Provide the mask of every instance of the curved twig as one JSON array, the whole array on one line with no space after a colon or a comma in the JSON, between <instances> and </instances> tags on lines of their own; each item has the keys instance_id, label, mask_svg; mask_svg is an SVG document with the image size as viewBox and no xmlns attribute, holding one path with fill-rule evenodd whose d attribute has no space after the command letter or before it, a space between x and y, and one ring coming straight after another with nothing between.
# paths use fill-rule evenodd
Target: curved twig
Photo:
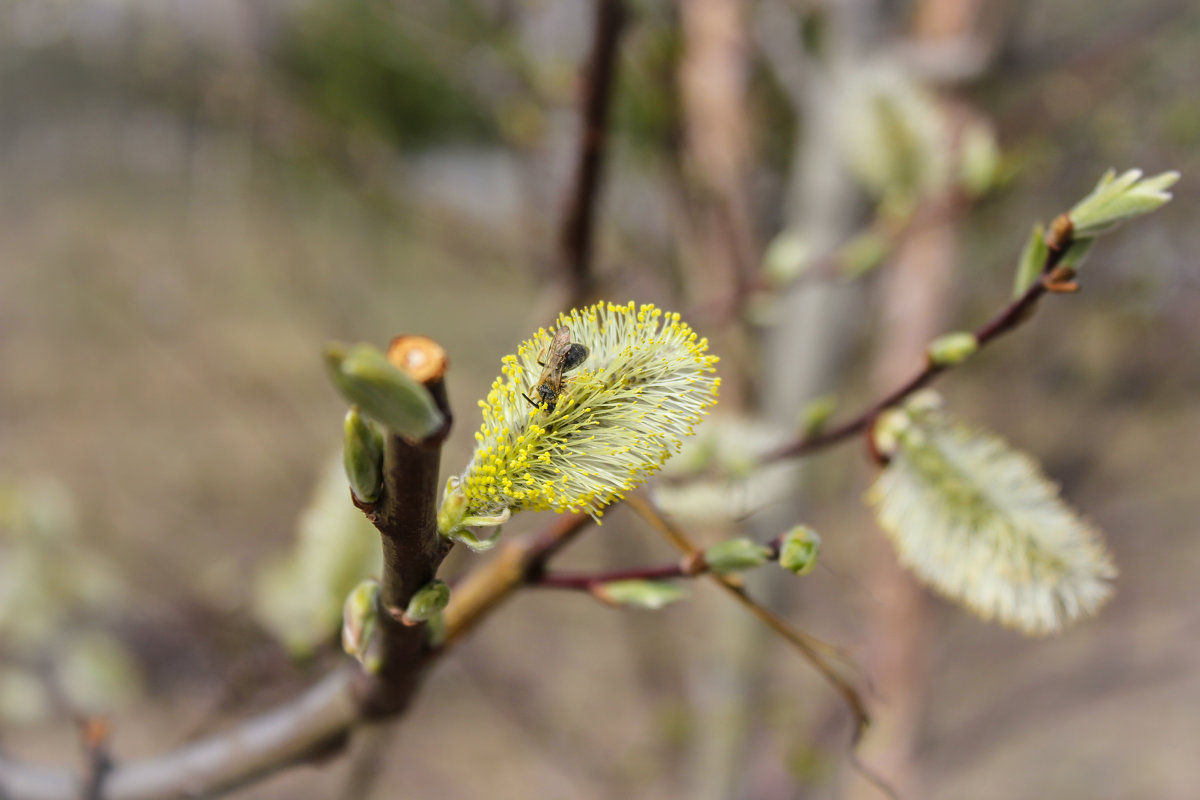
<instances>
[{"instance_id":1,"label":"curved twig","mask_svg":"<svg viewBox=\"0 0 1200 800\"><path fill-rule=\"evenodd\" d=\"M909 380L888 395L854 417L837 426L797 439L774 450L762 459L763 464L784 459L802 457L866 432L880 413L899 404L912 394L928 385L950 367L927 362ZM1036 281L1020 296L1001 309L993 318L974 333L980 348L1018 327L1029 318L1039 299L1049 291L1046 280ZM1042 272L1042 276L1050 276L1072 244L1071 220L1064 214L1057 218L1047 239L1048 250Z\"/></svg>"}]
</instances>

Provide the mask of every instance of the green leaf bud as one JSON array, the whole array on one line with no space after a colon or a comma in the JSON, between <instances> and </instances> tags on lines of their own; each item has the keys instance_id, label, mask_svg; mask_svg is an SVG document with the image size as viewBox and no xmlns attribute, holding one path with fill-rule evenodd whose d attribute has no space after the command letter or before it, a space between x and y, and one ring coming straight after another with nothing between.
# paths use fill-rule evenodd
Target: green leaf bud
<instances>
[{"instance_id":1,"label":"green leaf bud","mask_svg":"<svg viewBox=\"0 0 1200 800\"><path fill-rule=\"evenodd\" d=\"M417 591L410 600L405 613L408 622L424 622L441 613L448 603L450 598L450 589L447 583L439 579L435 579Z\"/></svg>"},{"instance_id":2,"label":"green leaf bud","mask_svg":"<svg viewBox=\"0 0 1200 800\"><path fill-rule=\"evenodd\" d=\"M1044 269L1048 255L1048 249L1045 238L1045 226L1040 222L1035 224L1022 250L1015 276L1013 294L1014 298L1022 296L1040 277Z\"/></svg>"},{"instance_id":3,"label":"green leaf bud","mask_svg":"<svg viewBox=\"0 0 1200 800\"><path fill-rule=\"evenodd\" d=\"M824 394L810 401L804 405L799 416L801 432L805 437L810 437L819 433L826 425L837 409L838 404L836 395L831 394Z\"/></svg>"},{"instance_id":4,"label":"green leaf bud","mask_svg":"<svg viewBox=\"0 0 1200 800\"><path fill-rule=\"evenodd\" d=\"M872 433L875 449L881 456L887 458L896 452L899 445L899 440L909 423L908 414L901 410L893 408L885 410L877 417L873 427Z\"/></svg>"},{"instance_id":5,"label":"green leaf bud","mask_svg":"<svg viewBox=\"0 0 1200 800\"><path fill-rule=\"evenodd\" d=\"M445 420L428 391L423 385L392 364L382 352L369 345L362 344L348 347L334 343L326 349L326 359L335 388L349 401L393 432L415 440L423 439L441 428Z\"/></svg>"},{"instance_id":6,"label":"green leaf bud","mask_svg":"<svg viewBox=\"0 0 1200 800\"><path fill-rule=\"evenodd\" d=\"M801 277L811 266L813 254L811 245L801 233L792 229L785 229L775 236L768 245L763 256L763 273L771 283L778 286L787 284Z\"/></svg>"},{"instance_id":7,"label":"green leaf bud","mask_svg":"<svg viewBox=\"0 0 1200 800\"><path fill-rule=\"evenodd\" d=\"M451 476L444 491L442 503L437 516L438 529L440 534L456 542L462 543L474 552L484 552L494 547L499 533L499 528L511 518L511 509L504 508L493 514L480 514L468 515L469 503L460 478L456 476ZM493 527L498 528L491 537L481 538L468 529L472 527Z\"/></svg>"},{"instance_id":8,"label":"green leaf bud","mask_svg":"<svg viewBox=\"0 0 1200 800\"><path fill-rule=\"evenodd\" d=\"M379 602L380 586L377 580L367 579L360 582L348 595L343 607L342 645L345 652L358 660L369 673L377 675L383 663L377 635L379 616Z\"/></svg>"},{"instance_id":9,"label":"green leaf bud","mask_svg":"<svg viewBox=\"0 0 1200 800\"><path fill-rule=\"evenodd\" d=\"M685 598L687 592L680 587L668 582L635 579L609 582L598 585L592 589L592 594L603 602L613 605L652 610L656 610Z\"/></svg>"},{"instance_id":10,"label":"green leaf bud","mask_svg":"<svg viewBox=\"0 0 1200 800\"><path fill-rule=\"evenodd\" d=\"M344 423L343 466L352 491L360 501L370 503L377 500L382 489L383 439L378 430L360 414L357 406L351 406L345 417Z\"/></svg>"},{"instance_id":11,"label":"green leaf bud","mask_svg":"<svg viewBox=\"0 0 1200 800\"><path fill-rule=\"evenodd\" d=\"M968 332L953 332L937 338L929 346L927 351L930 362L937 367L946 367L955 366L962 363L977 351L979 344L975 334Z\"/></svg>"},{"instance_id":12,"label":"green leaf bud","mask_svg":"<svg viewBox=\"0 0 1200 800\"><path fill-rule=\"evenodd\" d=\"M884 262L890 250L891 244L889 238L879 231L871 228L857 234L841 247L836 256L840 274L847 279L858 278L870 272Z\"/></svg>"},{"instance_id":13,"label":"green leaf bud","mask_svg":"<svg viewBox=\"0 0 1200 800\"><path fill-rule=\"evenodd\" d=\"M960 146L959 181L964 190L973 196L981 196L995 185L1000 161L1000 153L994 132L990 125L977 121L967 125L962 134Z\"/></svg>"},{"instance_id":14,"label":"green leaf bud","mask_svg":"<svg viewBox=\"0 0 1200 800\"><path fill-rule=\"evenodd\" d=\"M1173 198L1167 190L1181 177L1177 171L1165 172L1153 177L1142 179L1142 171L1134 169L1117 176L1114 170L1108 170L1092 192L1072 208L1069 215L1074 227L1074 236L1076 240L1093 238L1109 231L1128 220L1155 211Z\"/></svg>"},{"instance_id":15,"label":"green leaf bud","mask_svg":"<svg viewBox=\"0 0 1200 800\"><path fill-rule=\"evenodd\" d=\"M142 678L136 663L126 647L114 637L98 631L80 633L66 641L57 655L53 667L55 680L63 701L84 714L107 714L136 697L142 691Z\"/></svg>"},{"instance_id":16,"label":"green leaf bud","mask_svg":"<svg viewBox=\"0 0 1200 800\"><path fill-rule=\"evenodd\" d=\"M797 525L785 534L781 543L779 561L781 567L797 575L808 575L815 567L821 544L821 540L818 534L812 529L803 525Z\"/></svg>"},{"instance_id":17,"label":"green leaf bud","mask_svg":"<svg viewBox=\"0 0 1200 800\"><path fill-rule=\"evenodd\" d=\"M1077 270L1089 253L1095 240L1093 239L1084 239L1075 241L1069 246L1067 250L1059 261L1059 265L1063 267L1068 267Z\"/></svg>"},{"instance_id":18,"label":"green leaf bud","mask_svg":"<svg viewBox=\"0 0 1200 800\"><path fill-rule=\"evenodd\" d=\"M747 538L742 537L723 541L704 550L704 561L711 572L723 574L745 570L763 565L770 559L771 553L770 549Z\"/></svg>"}]
</instances>

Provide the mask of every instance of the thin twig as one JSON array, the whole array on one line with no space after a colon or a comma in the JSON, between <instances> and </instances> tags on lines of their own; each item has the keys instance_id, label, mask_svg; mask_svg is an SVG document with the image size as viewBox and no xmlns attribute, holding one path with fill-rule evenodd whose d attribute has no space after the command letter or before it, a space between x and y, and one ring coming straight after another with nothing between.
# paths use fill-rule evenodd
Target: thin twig
<instances>
[{"instance_id":1,"label":"thin twig","mask_svg":"<svg viewBox=\"0 0 1200 800\"><path fill-rule=\"evenodd\" d=\"M724 575L705 573L756 618L794 647L835 689L848 707L854 721L850 743L849 758L852 765L861 775L893 800L897 798L894 789L875 772L863 763L857 754L857 747L870 724L870 716L859 693L849 681L840 675L835 667L825 659L828 655L850 663L845 653L838 648L794 628L785 620L753 599L740 584ZM626 499L627 504L686 555L697 553L697 548L683 531L666 519L650 501L635 493Z\"/></svg>"},{"instance_id":2,"label":"thin twig","mask_svg":"<svg viewBox=\"0 0 1200 800\"><path fill-rule=\"evenodd\" d=\"M491 561L472 572L454 586L450 602L443 615L444 631L441 646L428 655L431 659L446 651L493 612L517 589L526 583L531 575L540 574L549 559L577 537L593 521L588 515L580 513L559 516L541 532L525 540L505 545Z\"/></svg>"},{"instance_id":3,"label":"thin twig","mask_svg":"<svg viewBox=\"0 0 1200 800\"><path fill-rule=\"evenodd\" d=\"M601 584L618 581L631 580L663 580L692 577L699 573L690 574L678 563L665 565L632 568L598 572L561 572L547 573L529 581L528 585L535 588L578 590L589 591Z\"/></svg>"},{"instance_id":4,"label":"thin twig","mask_svg":"<svg viewBox=\"0 0 1200 800\"><path fill-rule=\"evenodd\" d=\"M839 648L794 628L777 615L759 604L735 581L724 575L706 573L715 583L732 596L752 614L796 648L835 688L844 699L853 714L857 729L862 730L869 724L869 716L857 691L826 659L832 657L848 662L848 657ZM698 548L684 532L663 516L653 504L638 492L626 497L626 504L652 526L687 557L699 552Z\"/></svg>"},{"instance_id":5,"label":"thin twig","mask_svg":"<svg viewBox=\"0 0 1200 800\"><path fill-rule=\"evenodd\" d=\"M98 716L79 720L79 727L85 753L86 763L84 783L81 795L82 800L101 800L104 796L104 783L113 765L109 750L111 731L108 721Z\"/></svg>"},{"instance_id":6,"label":"thin twig","mask_svg":"<svg viewBox=\"0 0 1200 800\"><path fill-rule=\"evenodd\" d=\"M949 367L928 361L908 381L858 415L837 426L790 442L766 455L762 460L763 464L785 459L805 456L867 431L881 412L899 404L910 395L928 385ZM1049 291L1045 279L1035 282L1019 297L1008 304L990 320L974 333L980 348L1018 327L1029 318L1039 299ZM1057 218L1047 238L1048 250L1042 273L1043 277L1051 275L1072 243L1071 220L1065 214Z\"/></svg>"},{"instance_id":7,"label":"thin twig","mask_svg":"<svg viewBox=\"0 0 1200 800\"><path fill-rule=\"evenodd\" d=\"M592 266L595 221L607 150L609 120L614 92L618 50L627 15L623 0L594 0L593 36L583 84L582 117L576 151L574 171L558 236L560 270L567 286L567 307L583 305L588 301L595 287Z\"/></svg>"},{"instance_id":8,"label":"thin twig","mask_svg":"<svg viewBox=\"0 0 1200 800\"><path fill-rule=\"evenodd\" d=\"M599 584L627 580L655 580L688 579L708 574L709 567L701 552L695 552L671 563L592 572L568 572L562 571L532 575L526 581L533 588L541 588L589 591ZM768 550L764 563L771 563L778 560L785 535L781 535L763 545ZM682 550L683 540L675 545Z\"/></svg>"}]
</instances>

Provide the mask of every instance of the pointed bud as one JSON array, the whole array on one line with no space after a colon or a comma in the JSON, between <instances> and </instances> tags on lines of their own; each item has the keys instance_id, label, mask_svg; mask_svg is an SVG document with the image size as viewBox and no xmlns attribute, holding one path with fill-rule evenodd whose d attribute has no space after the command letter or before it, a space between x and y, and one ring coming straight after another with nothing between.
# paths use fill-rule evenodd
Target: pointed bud
<instances>
[{"instance_id":1,"label":"pointed bud","mask_svg":"<svg viewBox=\"0 0 1200 800\"><path fill-rule=\"evenodd\" d=\"M797 525L785 534L781 543L779 562L781 567L797 575L808 575L815 567L821 543L819 535L809 527L802 525Z\"/></svg>"},{"instance_id":2,"label":"pointed bud","mask_svg":"<svg viewBox=\"0 0 1200 800\"><path fill-rule=\"evenodd\" d=\"M764 564L771 558L771 549L743 537L724 541L710 547L704 551L704 561L712 573L723 574L750 569Z\"/></svg>"},{"instance_id":3,"label":"pointed bud","mask_svg":"<svg viewBox=\"0 0 1200 800\"><path fill-rule=\"evenodd\" d=\"M383 353L368 345L355 345L348 348L334 343L326 349L326 359L334 385L346 399L393 432L415 440L423 439L441 428L445 420L427 389L391 363Z\"/></svg>"},{"instance_id":4,"label":"pointed bud","mask_svg":"<svg viewBox=\"0 0 1200 800\"><path fill-rule=\"evenodd\" d=\"M899 445L899 440L909 422L908 416L904 411L893 408L881 412L874 422L871 433L875 451L884 459L888 459L894 455Z\"/></svg>"},{"instance_id":5,"label":"pointed bud","mask_svg":"<svg viewBox=\"0 0 1200 800\"><path fill-rule=\"evenodd\" d=\"M1048 249L1045 237L1045 226L1040 222L1035 224L1025 245L1020 256L1018 266L1014 280L1013 297L1020 297L1036 282L1044 270L1048 256Z\"/></svg>"},{"instance_id":6,"label":"pointed bud","mask_svg":"<svg viewBox=\"0 0 1200 800\"><path fill-rule=\"evenodd\" d=\"M450 598L450 589L447 583L439 579L435 579L418 590L410 600L405 613L405 623L417 623L426 621L441 613L448 603Z\"/></svg>"},{"instance_id":7,"label":"pointed bud","mask_svg":"<svg viewBox=\"0 0 1200 800\"><path fill-rule=\"evenodd\" d=\"M762 272L772 284L778 286L786 285L799 278L810 268L813 256L811 245L800 232L792 229L785 229L775 236L768 245L763 256Z\"/></svg>"},{"instance_id":8,"label":"pointed bud","mask_svg":"<svg viewBox=\"0 0 1200 800\"><path fill-rule=\"evenodd\" d=\"M837 253L837 260L840 274L848 280L863 276L883 263L890 251L890 240L882 233L873 229L868 229L851 238Z\"/></svg>"},{"instance_id":9,"label":"pointed bud","mask_svg":"<svg viewBox=\"0 0 1200 800\"><path fill-rule=\"evenodd\" d=\"M930 362L936 367L947 367L959 365L978 350L978 341L974 334L967 332L954 332L942 336L934 340L929 346L927 351Z\"/></svg>"},{"instance_id":10,"label":"pointed bud","mask_svg":"<svg viewBox=\"0 0 1200 800\"><path fill-rule=\"evenodd\" d=\"M991 126L981 121L976 121L966 126L961 137L960 148L959 177L960 185L970 194L977 197L985 193L995 185L1000 165L1000 153L995 134Z\"/></svg>"},{"instance_id":11,"label":"pointed bud","mask_svg":"<svg viewBox=\"0 0 1200 800\"><path fill-rule=\"evenodd\" d=\"M1155 211L1173 198L1167 190L1181 177L1177 171L1166 172L1150 178L1142 178L1142 171L1134 169L1117 176L1114 170L1109 170L1089 195L1075 205L1069 213L1076 239L1093 238L1109 231L1128 220Z\"/></svg>"},{"instance_id":12,"label":"pointed bud","mask_svg":"<svg viewBox=\"0 0 1200 800\"><path fill-rule=\"evenodd\" d=\"M659 581L639 580L624 580L598 584L591 590L594 597L610 605L652 610L656 610L685 598L687 594L685 590L671 583Z\"/></svg>"},{"instance_id":13,"label":"pointed bud","mask_svg":"<svg viewBox=\"0 0 1200 800\"><path fill-rule=\"evenodd\" d=\"M344 651L358 660L369 673L377 675L382 665L382 658L376 633L379 619L379 601L380 585L376 580L367 579L359 583L346 598L343 609L343 619L342 642Z\"/></svg>"},{"instance_id":14,"label":"pointed bud","mask_svg":"<svg viewBox=\"0 0 1200 800\"><path fill-rule=\"evenodd\" d=\"M357 406L351 406L345 417L344 424L343 464L348 481L355 496L362 502L371 503L377 500L382 489L383 449L383 438L377 429L360 414Z\"/></svg>"},{"instance_id":15,"label":"pointed bud","mask_svg":"<svg viewBox=\"0 0 1200 800\"><path fill-rule=\"evenodd\" d=\"M438 531L441 535L466 546L474 552L482 552L492 549L497 541L500 527L511 518L511 510L506 507L491 515L468 515L468 499L458 476L451 476L448 480L437 516ZM497 529L490 537L481 538L471 531L470 527L493 527Z\"/></svg>"},{"instance_id":16,"label":"pointed bud","mask_svg":"<svg viewBox=\"0 0 1200 800\"><path fill-rule=\"evenodd\" d=\"M1059 261L1059 266L1077 270L1090 252L1095 239L1082 239L1071 244L1064 255Z\"/></svg>"},{"instance_id":17,"label":"pointed bud","mask_svg":"<svg viewBox=\"0 0 1200 800\"><path fill-rule=\"evenodd\" d=\"M802 433L805 437L811 437L821 432L836 410L838 405L836 396L832 394L827 394L818 397L805 404L800 413L800 425Z\"/></svg>"}]
</instances>

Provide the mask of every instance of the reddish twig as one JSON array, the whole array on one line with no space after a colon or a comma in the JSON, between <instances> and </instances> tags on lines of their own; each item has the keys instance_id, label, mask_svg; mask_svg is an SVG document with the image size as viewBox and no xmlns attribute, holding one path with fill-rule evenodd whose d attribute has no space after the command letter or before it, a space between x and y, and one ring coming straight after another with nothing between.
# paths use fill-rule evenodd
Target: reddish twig
<instances>
[{"instance_id":1,"label":"reddish twig","mask_svg":"<svg viewBox=\"0 0 1200 800\"><path fill-rule=\"evenodd\" d=\"M109 750L111 731L108 721L99 717L89 717L78 721L86 762L84 782L81 794L82 800L101 800L104 795L104 782L113 765Z\"/></svg>"},{"instance_id":2,"label":"reddish twig","mask_svg":"<svg viewBox=\"0 0 1200 800\"><path fill-rule=\"evenodd\" d=\"M865 706L856 690L827 659L831 657L850 663L846 654L837 647L796 629L780 617L759 604L736 582L727 576L709 572L705 574L757 618L795 648L835 689L845 700L855 719L857 729L861 731L870 723ZM685 558L693 558L700 552L688 535L660 513L653 503L636 491L625 499L626 504L683 553Z\"/></svg>"},{"instance_id":3,"label":"reddish twig","mask_svg":"<svg viewBox=\"0 0 1200 800\"><path fill-rule=\"evenodd\" d=\"M592 262L595 219L607 151L608 129L614 89L619 42L627 17L623 0L595 0L592 45L586 68L582 102L582 116L573 176L559 233L559 262L568 290L568 306L577 306L588 302L594 289Z\"/></svg>"},{"instance_id":4,"label":"reddish twig","mask_svg":"<svg viewBox=\"0 0 1200 800\"><path fill-rule=\"evenodd\" d=\"M881 412L899 404L910 395L928 385L949 367L927 361L920 370L898 388L856 416L837 426L798 439L784 445L765 456L761 462L768 463L788 458L802 457L866 432ZM1066 214L1058 216L1047 237L1048 252L1042 270L1043 280L1036 281L1020 296L1007 305L974 334L980 348L1018 327L1029 318L1039 299L1050 290L1061 291L1066 283L1044 279L1052 275L1072 243L1072 224Z\"/></svg>"},{"instance_id":5,"label":"reddish twig","mask_svg":"<svg viewBox=\"0 0 1200 800\"><path fill-rule=\"evenodd\" d=\"M675 563L661 566L633 568L590 573L578 572L560 572L544 574L528 582L529 586L537 588L560 589L590 591L597 586L606 583L627 580L664 580L691 577L698 573L690 574L684 570L681 564Z\"/></svg>"},{"instance_id":6,"label":"reddish twig","mask_svg":"<svg viewBox=\"0 0 1200 800\"><path fill-rule=\"evenodd\" d=\"M603 583L627 580L664 580L692 578L710 573L702 552L694 552L672 563L593 572L557 572L532 575L527 579L527 585L536 588L544 588L589 591ZM769 552L764 563L771 563L778 560L784 535L780 535L763 545Z\"/></svg>"},{"instance_id":7,"label":"reddish twig","mask_svg":"<svg viewBox=\"0 0 1200 800\"><path fill-rule=\"evenodd\" d=\"M594 520L586 514L578 513L559 516L538 534L523 540L504 545L493 559L454 585L450 602L443 615L444 634L441 646L427 655L427 660L432 660L445 651L477 626L515 592L529 581L531 577L543 573L547 561L578 536Z\"/></svg>"}]
</instances>

